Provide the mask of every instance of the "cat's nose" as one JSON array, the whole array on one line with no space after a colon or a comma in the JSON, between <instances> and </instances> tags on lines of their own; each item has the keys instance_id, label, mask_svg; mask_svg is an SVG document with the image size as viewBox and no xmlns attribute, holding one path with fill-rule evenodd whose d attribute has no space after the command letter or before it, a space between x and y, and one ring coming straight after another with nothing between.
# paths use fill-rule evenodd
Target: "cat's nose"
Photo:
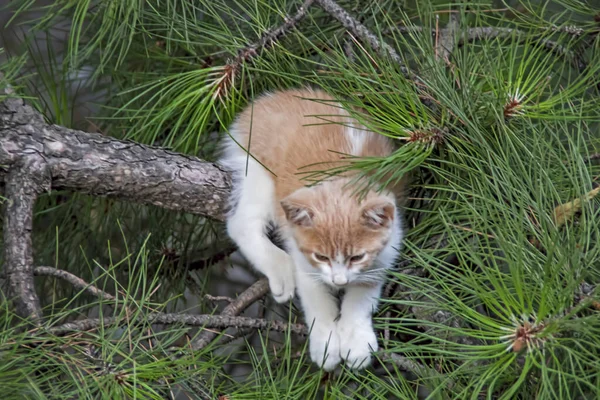
<instances>
[{"instance_id":1,"label":"cat's nose","mask_svg":"<svg viewBox=\"0 0 600 400\"><path fill-rule=\"evenodd\" d=\"M345 286L348 282L348 280L346 276L336 275L338 276L334 276L333 279L334 284L335 284L339 286Z\"/></svg>"}]
</instances>

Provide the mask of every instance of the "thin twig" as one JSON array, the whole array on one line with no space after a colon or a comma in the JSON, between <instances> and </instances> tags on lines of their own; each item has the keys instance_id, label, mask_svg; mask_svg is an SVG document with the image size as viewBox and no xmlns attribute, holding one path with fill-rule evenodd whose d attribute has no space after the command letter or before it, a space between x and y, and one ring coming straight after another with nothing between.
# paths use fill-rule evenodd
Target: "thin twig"
<instances>
[{"instance_id":1,"label":"thin twig","mask_svg":"<svg viewBox=\"0 0 600 400\"><path fill-rule=\"evenodd\" d=\"M237 329L239 330L234 334L222 337L222 339L218 342L220 346L224 346L237 340L243 338L256 332L256 330L251 328L245 328L241 329Z\"/></svg>"},{"instance_id":2,"label":"thin twig","mask_svg":"<svg viewBox=\"0 0 600 400\"><path fill-rule=\"evenodd\" d=\"M214 296L209 294L205 294L204 297L208 300L214 302L222 302L220 301L231 303L236 300L233 299L233 298L226 296Z\"/></svg>"},{"instance_id":3,"label":"thin twig","mask_svg":"<svg viewBox=\"0 0 600 400\"><path fill-rule=\"evenodd\" d=\"M408 33L428 31L434 36L436 51L436 57L443 57L446 52L450 55L454 47L468 42L480 40L488 40L500 37L507 37L513 34L520 36L526 35L527 33L516 28L502 27L472 27L465 30L460 36L457 43L455 35L459 24L453 24L451 19L447 27L443 29L430 28L425 28L421 26L404 26L402 25L387 29L382 32L382 36L390 33L393 29L401 33ZM568 58L574 66L580 70L584 69L586 65L580 56L554 41L549 39L540 39L540 43L548 50L560 56ZM449 40L453 40L453 43L444 43L445 37ZM455 34L450 34L452 30ZM455 15L455 12L450 15Z\"/></svg>"},{"instance_id":4,"label":"thin twig","mask_svg":"<svg viewBox=\"0 0 600 400\"><path fill-rule=\"evenodd\" d=\"M199 315L168 313L137 314L133 320L121 316L102 318L93 318L75 321L63 324L59 326L46 328L47 332L59 336L74 332L88 331L119 324L130 324L134 322L144 322L152 324L181 324L206 328L217 328L221 329L231 327L242 328L265 329L283 332L288 331L305 336L309 332L304 324L290 324L277 320L270 320L236 316L212 315ZM39 332L40 328L36 328L30 332L33 333Z\"/></svg>"},{"instance_id":5,"label":"thin twig","mask_svg":"<svg viewBox=\"0 0 600 400\"><path fill-rule=\"evenodd\" d=\"M593 154L587 157L586 159L588 162L594 160L600 159L600 153L595 153L597 154Z\"/></svg>"},{"instance_id":6,"label":"thin twig","mask_svg":"<svg viewBox=\"0 0 600 400\"><path fill-rule=\"evenodd\" d=\"M377 354L380 359L385 362L391 362L395 364L403 370L413 373L419 377L429 377L439 375L439 373L433 369L427 367L415 361L408 358L395 353L381 352Z\"/></svg>"},{"instance_id":7,"label":"thin twig","mask_svg":"<svg viewBox=\"0 0 600 400\"><path fill-rule=\"evenodd\" d=\"M355 58L353 45L353 41L347 37L345 37L343 43L344 52L346 56L346 57L350 63L354 62Z\"/></svg>"},{"instance_id":8,"label":"thin twig","mask_svg":"<svg viewBox=\"0 0 600 400\"><path fill-rule=\"evenodd\" d=\"M193 261L186 265L188 271L204 269L213 265L225 259L237 249L233 247L228 247L224 249L203 259Z\"/></svg>"},{"instance_id":9,"label":"thin twig","mask_svg":"<svg viewBox=\"0 0 600 400\"><path fill-rule=\"evenodd\" d=\"M226 317L233 317L238 315L241 313L252 304L267 294L269 289L268 280L263 278L252 285L221 311L221 316ZM198 350L203 348L209 344L217 335L217 333L206 331L200 334L191 344L191 348L194 350Z\"/></svg>"},{"instance_id":10,"label":"thin twig","mask_svg":"<svg viewBox=\"0 0 600 400\"><path fill-rule=\"evenodd\" d=\"M219 82L218 87L214 94L215 98L225 94L234 83L236 77L240 71L243 64L250 61L257 56L261 50L270 48L283 36L295 27L307 14L308 10L315 0L305 0L302 6L298 8L296 12L293 16L284 18L284 23L276 28L267 31L262 34L258 41L249 44L238 51L238 55L224 66L223 72L223 76Z\"/></svg>"},{"instance_id":11,"label":"thin twig","mask_svg":"<svg viewBox=\"0 0 600 400\"><path fill-rule=\"evenodd\" d=\"M408 69L404 66L404 62L395 49L385 42L380 40L378 36L371 32L367 27L362 24L340 6L333 0L315 0L318 5L325 11L340 22L343 26L355 36L368 43L370 47L381 55L386 55L399 65L402 72L407 75L409 74Z\"/></svg>"},{"instance_id":12,"label":"thin twig","mask_svg":"<svg viewBox=\"0 0 600 400\"><path fill-rule=\"evenodd\" d=\"M247 61L256 56L261 49L267 49L279 40L283 36L296 26L307 14L308 10L315 0L305 0L302 6L298 8L298 9L294 15L290 17L284 17L284 23L276 28L262 34L258 41L240 50L238 54L237 62Z\"/></svg>"},{"instance_id":13,"label":"thin twig","mask_svg":"<svg viewBox=\"0 0 600 400\"><path fill-rule=\"evenodd\" d=\"M115 301L115 296L103 291L91 284L69 272L51 267L43 266L39 266L34 269L34 275L39 276L52 276L63 280L73 285L76 289L83 290L89 294L103 299L109 301Z\"/></svg>"},{"instance_id":14,"label":"thin twig","mask_svg":"<svg viewBox=\"0 0 600 400\"><path fill-rule=\"evenodd\" d=\"M472 28L469 28L459 41L462 43L477 40L488 40L500 37L507 37L513 35L521 36L526 35L526 32L513 28L503 27L476 27ZM547 39L541 39L540 42L546 49L560 56L565 57L571 61L572 65L582 71L586 66L582 59L578 55L554 41Z\"/></svg>"}]
</instances>

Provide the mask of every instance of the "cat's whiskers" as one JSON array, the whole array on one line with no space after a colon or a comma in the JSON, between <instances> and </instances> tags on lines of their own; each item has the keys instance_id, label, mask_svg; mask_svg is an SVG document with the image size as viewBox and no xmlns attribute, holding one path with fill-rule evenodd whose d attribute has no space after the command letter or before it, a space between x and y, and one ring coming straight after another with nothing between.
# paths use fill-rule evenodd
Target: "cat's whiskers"
<instances>
[{"instance_id":1,"label":"cat's whiskers","mask_svg":"<svg viewBox=\"0 0 600 400\"><path fill-rule=\"evenodd\" d=\"M319 273L306 273L307 276L314 281L320 283L328 283L323 279L323 275Z\"/></svg>"},{"instance_id":2,"label":"cat's whiskers","mask_svg":"<svg viewBox=\"0 0 600 400\"><path fill-rule=\"evenodd\" d=\"M354 282L365 283L378 283L384 280L385 276L385 268L381 268L376 270L364 271L360 274L355 277Z\"/></svg>"},{"instance_id":3,"label":"cat's whiskers","mask_svg":"<svg viewBox=\"0 0 600 400\"><path fill-rule=\"evenodd\" d=\"M360 272L364 274L369 273L377 273L385 271L387 271L387 268L381 267L380 268L368 269Z\"/></svg>"}]
</instances>

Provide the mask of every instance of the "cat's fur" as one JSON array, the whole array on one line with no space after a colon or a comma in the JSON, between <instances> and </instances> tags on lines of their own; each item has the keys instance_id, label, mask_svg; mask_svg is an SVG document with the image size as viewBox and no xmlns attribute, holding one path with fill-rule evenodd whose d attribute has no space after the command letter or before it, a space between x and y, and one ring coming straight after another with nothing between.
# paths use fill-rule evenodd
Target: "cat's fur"
<instances>
[{"instance_id":1,"label":"cat's fur","mask_svg":"<svg viewBox=\"0 0 600 400\"><path fill-rule=\"evenodd\" d=\"M264 95L243 111L230 128L231 139L227 140L224 157L220 160L234 172L234 190L231 213L227 221L228 233L254 267L267 276L272 294L278 303L289 301L297 288L308 326L312 326L309 342L311 360L331 371L343 359L353 368L362 368L370 364L371 352L377 350L377 339L372 326L372 313L377 306L386 269L394 264L403 234L395 193L388 192L378 193L371 191L359 198L349 183L351 176L338 176L310 187L302 178L304 173L342 165L344 154L359 156L387 156L393 151L392 143L382 135L369 132L351 120L348 115L332 97L320 90L300 89ZM286 251L274 245L268 238L267 228L276 225ZM334 293L343 289L345 293L340 308ZM346 124L323 124L324 120Z\"/></svg>"}]
</instances>

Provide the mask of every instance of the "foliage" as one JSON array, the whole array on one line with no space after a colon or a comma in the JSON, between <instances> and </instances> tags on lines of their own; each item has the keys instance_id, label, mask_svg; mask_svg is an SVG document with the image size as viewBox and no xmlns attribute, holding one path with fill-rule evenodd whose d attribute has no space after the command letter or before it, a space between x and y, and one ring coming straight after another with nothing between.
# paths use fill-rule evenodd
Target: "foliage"
<instances>
[{"instance_id":1,"label":"foliage","mask_svg":"<svg viewBox=\"0 0 600 400\"><path fill-rule=\"evenodd\" d=\"M107 134L212 159L219 140L236 114L249 100L265 91L309 84L327 88L369 129L395 139L399 149L387 159L354 159L352 167L391 185L410 172L412 183L406 214L408 233L400 266L419 270L420 274L393 273L393 293L384 302L376 320L384 346L380 363L366 371L326 377L309 364L303 343L289 334L249 334L231 350L222 340L198 352L174 356L171 346L185 344L188 327L177 325L159 328L145 323L104 327L91 333L61 337L45 332L33 338L3 303L0 319L0 386L17 398L165 398L178 393L193 398L336 398L594 398L599 396L600 316L593 287L600 282L600 196L589 195L598 185L599 132L600 104L600 8L591 0L438 2L342 0L337 3L395 49L412 75L348 31L316 5L288 34L252 55L252 44L295 12L301 1L231 0L178 1L174 0L55 0L36 21L24 53L13 55L2 69L18 92L32 98L49 121L64 125L98 129ZM189 271L189 264L229 246L219 224L161 210L67 193L53 193L39 202L35 225L36 263L64 268L118 296L116 304L104 304L52 279L38 277L51 326L81 316L174 309L186 303L178 294L191 289L201 298L211 283L211 270ZM64 21L69 25L66 51L47 49L41 58L39 38ZM98 98L93 123L73 117L82 88ZM409 373L383 357L393 351L425 367ZM296 308L275 309L268 301L260 306L291 322L298 317ZM458 39L446 61L439 45L444 34ZM20 0L10 6L24 15L33 8L33 1ZM579 210L559 207L580 198ZM445 29L454 16L459 23L456 32ZM193 313L212 311L205 301ZM565 218L556 218L556 211L567 210Z\"/></svg>"}]
</instances>

